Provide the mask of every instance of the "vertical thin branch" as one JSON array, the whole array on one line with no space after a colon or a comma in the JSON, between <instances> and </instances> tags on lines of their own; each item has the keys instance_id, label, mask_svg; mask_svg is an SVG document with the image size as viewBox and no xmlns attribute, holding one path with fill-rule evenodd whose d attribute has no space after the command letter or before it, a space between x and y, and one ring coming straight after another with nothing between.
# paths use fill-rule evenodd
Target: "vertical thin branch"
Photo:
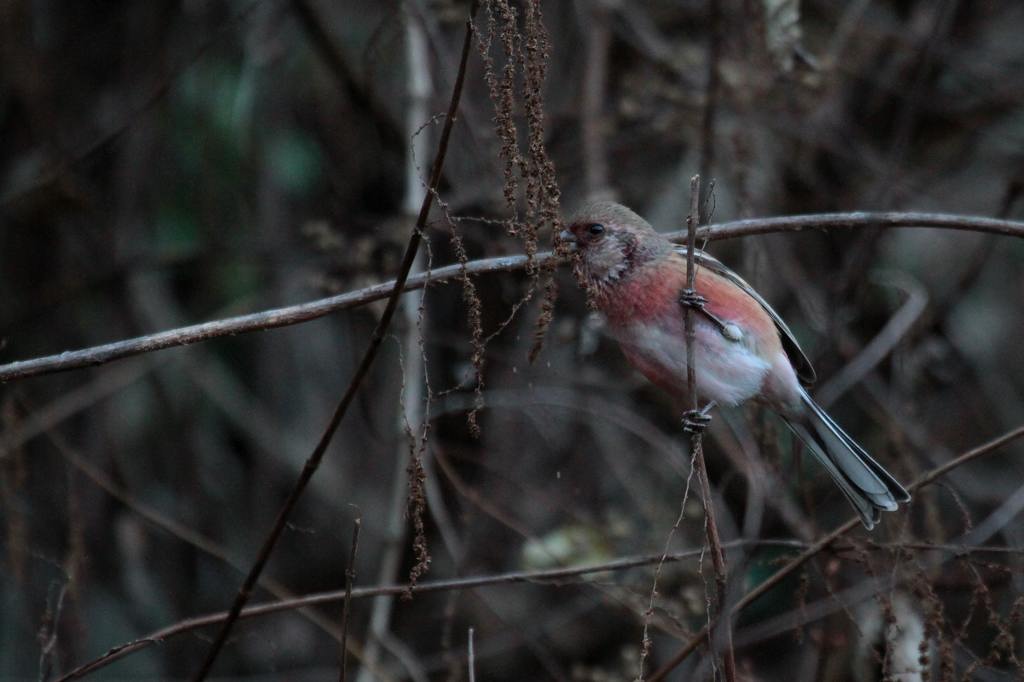
<instances>
[{"instance_id":1,"label":"vertical thin branch","mask_svg":"<svg viewBox=\"0 0 1024 682\"><path fill-rule=\"evenodd\" d=\"M716 601L717 619L724 617L720 631L724 636L724 659L725 677L728 682L735 682L736 677L731 620L728 616L726 600L727 578L727 568L714 510L709 481L702 449L702 432L698 429L691 435L691 447L705 513L705 526L715 573L717 597ZM696 272L695 263L696 233L699 220L700 200L700 174L691 177L690 190L690 213L687 219L688 234L687 239L687 289L694 292ZM688 305L685 310L685 328L687 363L687 375L690 409L699 411L695 363L696 327L693 308Z\"/></svg>"},{"instance_id":2,"label":"vertical thin branch","mask_svg":"<svg viewBox=\"0 0 1024 682\"><path fill-rule=\"evenodd\" d=\"M349 561L346 571L345 591L342 614L340 652L341 656L340 663L339 682L346 682L347 646L347 639L352 589L356 574L355 564L357 555L359 536L361 525L361 515L357 514L353 526L353 531Z\"/></svg>"},{"instance_id":3,"label":"vertical thin branch","mask_svg":"<svg viewBox=\"0 0 1024 682\"><path fill-rule=\"evenodd\" d=\"M687 478L678 516L666 539L662 554L656 566L652 583L648 607L644 614L644 622L642 631L641 646L638 667L638 672L635 682L644 682L645 665L651 649L651 640L649 635L650 625L655 612L655 601L657 596L661 573L670 553L671 544L675 534L679 529L683 521L693 475L695 467L691 459L690 473Z\"/></svg>"},{"instance_id":4,"label":"vertical thin branch","mask_svg":"<svg viewBox=\"0 0 1024 682\"><path fill-rule=\"evenodd\" d=\"M695 265L696 233L700 218L699 214L700 204L700 190L701 174L692 177L690 183L690 212L687 218L687 288L692 291L695 285L696 270ZM694 351L695 329L692 308L687 306L685 317L685 330L687 342L687 362L688 370L687 375L690 391L691 409L699 409L695 380Z\"/></svg>"},{"instance_id":5,"label":"vertical thin branch","mask_svg":"<svg viewBox=\"0 0 1024 682\"><path fill-rule=\"evenodd\" d=\"M474 639L474 630L472 627L468 629L468 640L467 645L468 653L468 676L469 682L475 682L476 678L475 673L475 662Z\"/></svg>"},{"instance_id":6,"label":"vertical thin branch","mask_svg":"<svg viewBox=\"0 0 1024 682\"><path fill-rule=\"evenodd\" d=\"M307 460L298 478L261 547L259 552L199 670L193 677L194 682L202 682L208 675L264 568L293 510L324 456L326 451L372 365L391 322L420 245L422 235L441 176L448 145L461 97L473 32L473 19L479 4L473 1L467 21L459 68L431 172L428 187L393 287L384 311L374 330L366 350L314 451Z\"/></svg>"},{"instance_id":7,"label":"vertical thin branch","mask_svg":"<svg viewBox=\"0 0 1024 682\"><path fill-rule=\"evenodd\" d=\"M714 140L719 88L719 67L722 39L720 0L708 0L708 42L706 64L706 86L701 125L701 138L698 177L708 180L708 190L709 196L713 186L712 173L714 162ZM709 216L694 214L698 224L707 222ZM702 198L700 205L705 203Z\"/></svg>"},{"instance_id":8,"label":"vertical thin branch","mask_svg":"<svg viewBox=\"0 0 1024 682\"><path fill-rule=\"evenodd\" d=\"M583 140L582 150L584 165L586 195L591 197L606 196L610 193L609 170L605 140L606 134L603 114L607 89L609 51L611 43L611 11L604 0L598 0L580 11L585 22L586 50L581 98L581 129Z\"/></svg>"},{"instance_id":9,"label":"vertical thin branch","mask_svg":"<svg viewBox=\"0 0 1024 682\"><path fill-rule=\"evenodd\" d=\"M384 547L379 564L376 583L389 583L397 580L406 540L405 520L409 482L403 460L415 457L424 414L423 401L424 364L419 347L419 335L422 331L417 324L420 309L424 302L425 291L403 298L400 310L400 319L404 327L402 345L402 393L397 424L399 434L385 529ZM419 161L428 155L429 129L423 125L430 117L429 111L430 97L433 89L425 32L410 7L405 16L405 51L407 94L408 99L405 117L405 135L411 146L407 151L405 163L405 193L402 212L414 216L425 192ZM364 651L365 659L371 666L379 661L382 643L388 639L394 600L394 595L382 595L374 600L370 613L369 630ZM370 667L363 667L356 677L356 682L371 682L374 678ZM412 273L424 271L424 259L421 251L413 262Z\"/></svg>"}]
</instances>

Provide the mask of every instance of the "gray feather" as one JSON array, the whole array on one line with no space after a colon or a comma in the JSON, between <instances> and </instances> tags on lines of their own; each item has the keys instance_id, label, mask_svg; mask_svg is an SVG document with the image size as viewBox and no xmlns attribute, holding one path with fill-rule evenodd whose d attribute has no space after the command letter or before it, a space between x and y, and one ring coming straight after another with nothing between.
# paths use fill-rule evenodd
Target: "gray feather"
<instances>
[{"instance_id":1,"label":"gray feather","mask_svg":"<svg viewBox=\"0 0 1024 682\"><path fill-rule=\"evenodd\" d=\"M866 527L871 530L879 519L880 511L894 511L899 504L910 501L910 496L894 477L890 474L828 416L806 393L801 392L805 410L800 416L789 415L783 417L790 428L805 444L813 456L824 466L854 507Z\"/></svg>"}]
</instances>

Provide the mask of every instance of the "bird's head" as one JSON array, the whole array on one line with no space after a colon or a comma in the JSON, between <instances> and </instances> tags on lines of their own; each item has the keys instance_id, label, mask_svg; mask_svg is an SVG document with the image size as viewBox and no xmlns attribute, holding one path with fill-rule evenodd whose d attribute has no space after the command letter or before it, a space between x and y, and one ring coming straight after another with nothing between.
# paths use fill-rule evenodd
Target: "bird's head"
<instances>
[{"instance_id":1,"label":"bird's head","mask_svg":"<svg viewBox=\"0 0 1024 682\"><path fill-rule=\"evenodd\" d=\"M672 251L672 244L653 229L649 223L627 207L610 201L596 201L582 205L566 222L566 227L559 235L560 240L574 253L574 262L577 275L588 289L608 287L630 276L636 269L665 257Z\"/></svg>"}]
</instances>

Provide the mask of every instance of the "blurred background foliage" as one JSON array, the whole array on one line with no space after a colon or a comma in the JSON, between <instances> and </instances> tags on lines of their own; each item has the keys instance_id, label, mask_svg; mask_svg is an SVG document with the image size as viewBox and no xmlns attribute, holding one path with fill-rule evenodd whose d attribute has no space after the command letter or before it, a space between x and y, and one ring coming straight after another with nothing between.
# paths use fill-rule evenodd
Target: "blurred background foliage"
<instances>
[{"instance_id":1,"label":"blurred background foliage","mask_svg":"<svg viewBox=\"0 0 1024 682\"><path fill-rule=\"evenodd\" d=\"M69 3L11 0L0 5L0 363L38 356L358 288L393 276L413 220L403 206L415 129L418 168L427 168L453 81L466 6L446 1L201 0ZM665 230L682 228L694 171L716 181L707 205L711 220L825 211L917 210L1024 218L1024 5L1014 0L689 0L540 2L551 45L544 97L546 146L567 208L591 193L617 196ZM115 364L0 385L0 600L0 678L46 680L117 645L189 616L225 608L361 354L381 307L372 305L301 325L153 353ZM295 594L344 585L354 508L364 520L356 567L360 586L406 580L414 559L404 511L410 439L402 424L401 390L423 380L416 350L421 339L432 393L425 450L429 580L659 553L676 518L690 467L675 406L629 370L564 271L554 318L537 361L527 362L542 297L514 309L532 283L522 272L477 277L487 348L479 439L466 426L474 385L469 307L458 284L429 288L422 317L402 316L266 571ZM775 304L808 349L837 419L904 481L1024 421L1024 243L954 230L866 230L759 236L710 246ZM869 536L862 532L757 603L737 624L738 662L748 679L927 679L1016 679L1020 675L1024 470L1019 443L950 475ZM479 679L633 679L653 570L640 568L552 585L524 584L416 596L412 601L355 602L349 635L364 658L359 679L465 679L467 627L474 627ZM725 539L812 539L850 515L844 501L772 418L751 408L718 412L706 444ZM475 50L440 192L454 223L436 208L427 234L433 266L457 261L451 229L463 238L469 258L522 252L524 237L507 234L500 148L479 50ZM322 679L336 677L338 605L305 616L292 612L241 622L217 665L224 679ZM649 667L662 661L705 620L707 564L668 564L661 577ZM100 679L177 679L196 669L210 631L170 638L93 675ZM738 585L762 581L794 548L747 545L730 555ZM429 82L425 117L411 121L409 31L422 35ZM700 548L704 532L698 500L692 494L672 548ZM848 363L887 328L883 360L849 378ZM679 680L710 677L708 654L699 652L674 674ZM929 546L968 541L1014 551L942 553ZM520 98L511 111L525 147L527 114ZM708 45L714 41L717 85L709 90ZM864 590L865 579L888 575L898 582Z\"/></svg>"}]
</instances>

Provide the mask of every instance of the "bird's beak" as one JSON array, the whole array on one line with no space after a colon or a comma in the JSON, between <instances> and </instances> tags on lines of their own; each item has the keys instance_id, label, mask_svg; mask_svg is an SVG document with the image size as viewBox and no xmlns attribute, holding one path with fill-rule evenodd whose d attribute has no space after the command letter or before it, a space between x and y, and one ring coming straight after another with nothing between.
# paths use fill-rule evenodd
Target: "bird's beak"
<instances>
[{"instance_id":1,"label":"bird's beak","mask_svg":"<svg viewBox=\"0 0 1024 682\"><path fill-rule=\"evenodd\" d=\"M559 241L565 244L567 251L572 252L576 252L578 247L575 235L567 229L563 229L558 236Z\"/></svg>"}]
</instances>

